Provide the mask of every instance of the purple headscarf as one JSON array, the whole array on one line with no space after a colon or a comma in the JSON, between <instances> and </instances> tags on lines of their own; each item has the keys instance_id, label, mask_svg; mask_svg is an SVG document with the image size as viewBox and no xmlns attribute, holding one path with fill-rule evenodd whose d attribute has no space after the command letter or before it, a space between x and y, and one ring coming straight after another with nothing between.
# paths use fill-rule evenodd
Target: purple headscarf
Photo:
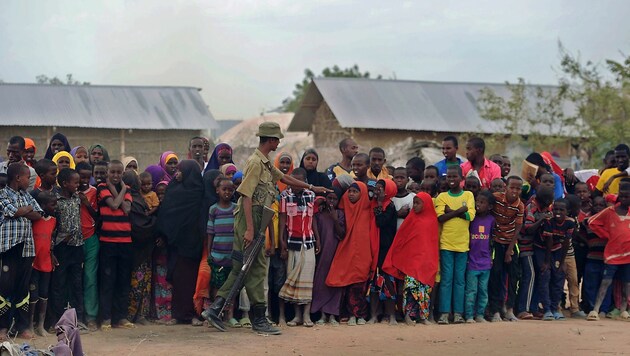
<instances>
[{"instance_id":1,"label":"purple headscarf","mask_svg":"<svg viewBox=\"0 0 630 356\"><path fill-rule=\"evenodd\" d=\"M230 152L230 155L232 155L233 151L230 145L226 143L220 143L215 147L209 160L204 171L204 173L210 170L217 169L221 168L220 167L219 159L218 157L220 152L226 150ZM232 159L230 159L230 163L234 163Z\"/></svg>"},{"instance_id":2,"label":"purple headscarf","mask_svg":"<svg viewBox=\"0 0 630 356\"><path fill-rule=\"evenodd\" d=\"M165 170L160 166L158 165L149 165L145 170L145 172L148 172L152 177L152 186L153 190L155 190L158 184L162 181L166 174Z\"/></svg>"}]
</instances>

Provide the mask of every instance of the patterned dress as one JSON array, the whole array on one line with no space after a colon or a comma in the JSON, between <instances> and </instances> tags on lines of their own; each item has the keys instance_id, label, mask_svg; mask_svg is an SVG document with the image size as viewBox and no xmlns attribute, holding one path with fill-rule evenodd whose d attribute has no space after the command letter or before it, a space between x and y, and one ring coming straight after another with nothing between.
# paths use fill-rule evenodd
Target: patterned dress
<instances>
[{"instance_id":1,"label":"patterned dress","mask_svg":"<svg viewBox=\"0 0 630 356\"><path fill-rule=\"evenodd\" d=\"M403 308L405 312L412 320L427 319L429 314L430 300L430 295L432 291L432 287L428 285L423 284L412 277L406 275L403 298Z\"/></svg>"}]
</instances>

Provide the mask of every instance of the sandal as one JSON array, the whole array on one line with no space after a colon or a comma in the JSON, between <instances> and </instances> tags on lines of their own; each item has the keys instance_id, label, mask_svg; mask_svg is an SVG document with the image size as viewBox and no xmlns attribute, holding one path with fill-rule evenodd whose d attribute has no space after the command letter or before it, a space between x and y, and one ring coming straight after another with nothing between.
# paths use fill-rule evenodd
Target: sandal
<instances>
[{"instance_id":1,"label":"sandal","mask_svg":"<svg viewBox=\"0 0 630 356\"><path fill-rule=\"evenodd\" d=\"M600 321L598 313L595 311L590 311L586 319L588 321Z\"/></svg>"},{"instance_id":2,"label":"sandal","mask_svg":"<svg viewBox=\"0 0 630 356\"><path fill-rule=\"evenodd\" d=\"M454 313L454 319L453 323L456 324L461 324L465 322L465 321L462 316L462 315L458 313Z\"/></svg>"},{"instance_id":3,"label":"sandal","mask_svg":"<svg viewBox=\"0 0 630 356\"><path fill-rule=\"evenodd\" d=\"M350 326L356 326L357 324L356 318L354 317L350 317L348 320L347 325Z\"/></svg>"},{"instance_id":4,"label":"sandal","mask_svg":"<svg viewBox=\"0 0 630 356\"><path fill-rule=\"evenodd\" d=\"M309 328L314 326L315 324L311 321L306 321L303 323L303 327L304 326Z\"/></svg>"},{"instance_id":5,"label":"sandal","mask_svg":"<svg viewBox=\"0 0 630 356\"><path fill-rule=\"evenodd\" d=\"M557 311L553 313L554 319L557 320L565 320L565 317L562 312Z\"/></svg>"},{"instance_id":6,"label":"sandal","mask_svg":"<svg viewBox=\"0 0 630 356\"><path fill-rule=\"evenodd\" d=\"M336 327L340 325L340 323L336 320L334 319L330 321L330 325L334 327Z\"/></svg>"},{"instance_id":7,"label":"sandal","mask_svg":"<svg viewBox=\"0 0 630 356\"><path fill-rule=\"evenodd\" d=\"M623 320L630 320L630 313L627 312L629 311L624 311L620 314L619 318Z\"/></svg>"},{"instance_id":8,"label":"sandal","mask_svg":"<svg viewBox=\"0 0 630 356\"><path fill-rule=\"evenodd\" d=\"M136 327L135 324L132 323L126 319L121 319L116 326L116 328L129 329L133 329Z\"/></svg>"},{"instance_id":9,"label":"sandal","mask_svg":"<svg viewBox=\"0 0 630 356\"><path fill-rule=\"evenodd\" d=\"M237 319L233 318L232 318L228 320L228 325L233 328L241 328L242 326L242 325Z\"/></svg>"},{"instance_id":10,"label":"sandal","mask_svg":"<svg viewBox=\"0 0 630 356\"><path fill-rule=\"evenodd\" d=\"M293 320L292 320L288 322L287 321L287 326L292 327L294 327L302 324L302 322L297 322Z\"/></svg>"},{"instance_id":11,"label":"sandal","mask_svg":"<svg viewBox=\"0 0 630 356\"><path fill-rule=\"evenodd\" d=\"M443 313L440 317L438 321L438 324L441 325L448 325L449 323L448 317L449 317L448 313Z\"/></svg>"},{"instance_id":12,"label":"sandal","mask_svg":"<svg viewBox=\"0 0 630 356\"><path fill-rule=\"evenodd\" d=\"M106 320L101 323L101 330L105 332L108 332L112 330L111 322L110 320Z\"/></svg>"},{"instance_id":13,"label":"sandal","mask_svg":"<svg viewBox=\"0 0 630 356\"><path fill-rule=\"evenodd\" d=\"M320 319L316 321L316 325L321 326L325 325L325 323L326 323L324 319Z\"/></svg>"},{"instance_id":14,"label":"sandal","mask_svg":"<svg viewBox=\"0 0 630 356\"><path fill-rule=\"evenodd\" d=\"M243 318L241 318L239 322L242 326L242 327L247 328L251 328L252 326L252 324L249 318L245 317Z\"/></svg>"},{"instance_id":15,"label":"sandal","mask_svg":"<svg viewBox=\"0 0 630 356\"><path fill-rule=\"evenodd\" d=\"M518 319L523 320L529 320L533 319L533 314L525 311L520 313L517 316Z\"/></svg>"},{"instance_id":16,"label":"sandal","mask_svg":"<svg viewBox=\"0 0 630 356\"><path fill-rule=\"evenodd\" d=\"M196 318L193 318L191 322L191 326L197 327L198 326L203 326L203 321L200 320Z\"/></svg>"}]
</instances>

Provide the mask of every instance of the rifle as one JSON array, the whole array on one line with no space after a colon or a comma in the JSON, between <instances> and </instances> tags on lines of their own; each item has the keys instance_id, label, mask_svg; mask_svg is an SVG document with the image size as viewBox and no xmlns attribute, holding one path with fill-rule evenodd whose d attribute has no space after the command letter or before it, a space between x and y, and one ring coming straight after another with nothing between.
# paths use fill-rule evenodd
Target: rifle
<instances>
[{"instance_id":1,"label":"rifle","mask_svg":"<svg viewBox=\"0 0 630 356\"><path fill-rule=\"evenodd\" d=\"M225 309L229 307L234 299L240 292L243 287L244 280L254 261L263 248L265 241L265 232L272 219L275 214L274 210L265 206L263 211L260 228L250 245L246 247L243 256L243 263L238 275L231 288L226 298L226 300L218 315L222 315Z\"/></svg>"}]
</instances>

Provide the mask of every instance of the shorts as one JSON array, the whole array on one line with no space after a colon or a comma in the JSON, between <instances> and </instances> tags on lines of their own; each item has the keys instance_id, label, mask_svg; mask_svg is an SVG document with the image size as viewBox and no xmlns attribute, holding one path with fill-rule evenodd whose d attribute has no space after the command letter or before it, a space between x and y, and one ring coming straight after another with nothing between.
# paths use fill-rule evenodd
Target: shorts
<instances>
[{"instance_id":1,"label":"shorts","mask_svg":"<svg viewBox=\"0 0 630 356\"><path fill-rule=\"evenodd\" d=\"M213 263L210 265L211 269L210 287L218 289L221 288L227 279L232 269L231 267L221 266Z\"/></svg>"},{"instance_id":2,"label":"shorts","mask_svg":"<svg viewBox=\"0 0 630 356\"><path fill-rule=\"evenodd\" d=\"M630 283L630 264L613 265L609 264L605 264L603 275L602 279L613 279L615 276L619 279L624 283Z\"/></svg>"},{"instance_id":3,"label":"shorts","mask_svg":"<svg viewBox=\"0 0 630 356\"><path fill-rule=\"evenodd\" d=\"M40 299L47 300L49 295L49 290L52 272L44 272L34 269L32 269L31 276L29 286L29 295L30 293L29 301L33 303L38 301Z\"/></svg>"}]
</instances>

